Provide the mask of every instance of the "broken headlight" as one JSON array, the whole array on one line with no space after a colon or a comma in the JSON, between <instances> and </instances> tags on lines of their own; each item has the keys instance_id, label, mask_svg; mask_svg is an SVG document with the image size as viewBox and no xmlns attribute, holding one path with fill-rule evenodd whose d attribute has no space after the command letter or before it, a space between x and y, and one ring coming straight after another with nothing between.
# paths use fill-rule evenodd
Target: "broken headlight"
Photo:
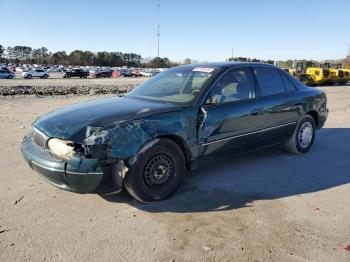
<instances>
[{"instance_id":1,"label":"broken headlight","mask_svg":"<svg viewBox=\"0 0 350 262\"><path fill-rule=\"evenodd\" d=\"M69 159L70 158L74 155L75 151L74 148L75 150L74 144L70 141L60 139L56 138L50 138L48 142L48 148L56 155L65 159Z\"/></svg>"}]
</instances>

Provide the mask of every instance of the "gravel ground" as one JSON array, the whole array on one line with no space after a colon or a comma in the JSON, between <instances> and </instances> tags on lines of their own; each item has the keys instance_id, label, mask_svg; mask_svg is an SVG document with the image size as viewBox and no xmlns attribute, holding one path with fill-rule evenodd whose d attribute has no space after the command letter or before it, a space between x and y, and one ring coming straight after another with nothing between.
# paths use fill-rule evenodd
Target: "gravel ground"
<instances>
[{"instance_id":1,"label":"gravel ground","mask_svg":"<svg viewBox=\"0 0 350 262\"><path fill-rule=\"evenodd\" d=\"M86 79L75 78L65 79L62 77L62 73L54 73L50 74L50 78L46 79L35 78L31 79L25 79L17 73L15 79L0 79L0 96L21 95L64 95L73 94L84 95L107 94L111 94L124 93L148 79L147 77L129 78L100 78L96 79L90 77Z\"/></svg>"},{"instance_id":2,"label":"gravel ground","mask_svg":"<svg viewBox=\"0 0 350 262\"><path fill-rule=\"evenodd\" d=\"M299 156L289 154L279 147L248 154L206 166L189 175L177 194L172 198L161 203L145 205L136 202L125 192L109 198L102 198L96 195L80 195L59 190L43 181L27 166L20 153L21 139L28 131L31 122L40 115L66 105L97 97L78 96L34 97L10 97L0 100L0 145L0 186L0 261L291 261L350 261L350 210L347 205L350 198L350 168L349 164L350 146L350 86L344 87L322 87L328 94L329 107L331 111L325 128L318 132L314 146L308 154Z\"/></svg>"}]
</instances>

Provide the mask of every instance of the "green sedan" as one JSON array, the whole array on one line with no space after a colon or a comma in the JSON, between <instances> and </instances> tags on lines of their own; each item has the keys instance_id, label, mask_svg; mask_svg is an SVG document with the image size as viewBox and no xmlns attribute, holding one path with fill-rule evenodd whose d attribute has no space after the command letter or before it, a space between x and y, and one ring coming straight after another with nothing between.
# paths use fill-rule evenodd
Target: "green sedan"
<instances>
[{"instance_id":1,"label":"green sedan","mask_svg":"<svg viewBox=\"0 0 350 262\"><path fill-rule=\"evenodd\" d=\"M328 116L327 99L324 92L304 85L281 69L267 64L247 63L209 63L205 64L180 66L158 74L134 89L125 96L99 99L68 106L43 116L33 123L32 132L23 139L22 153L29 166L48 182L61 189L81 193L97 193L103 195L119 193L124 186L133 197L142 202L158 201L169 197L174 194L188 171L216 160L261 148L281 144L291 153L302 154L309 151L315 139L315 131L323 126Z\"/></svg>"}]
</instances>

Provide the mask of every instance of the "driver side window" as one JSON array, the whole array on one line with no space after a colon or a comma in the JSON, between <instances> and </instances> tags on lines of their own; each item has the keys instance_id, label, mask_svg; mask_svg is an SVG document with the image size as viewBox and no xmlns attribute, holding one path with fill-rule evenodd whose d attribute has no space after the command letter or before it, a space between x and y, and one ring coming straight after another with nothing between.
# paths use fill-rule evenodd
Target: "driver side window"
<instances>
[{"instance_id":1,"label":"driver side window","mask_svg":"<svg viewBox=\"0 0 350 262\"><path fill-rule=\"evenodd\" d=\"M209 95L209 99L207 99L207 103L218 104L226 103L230 102L255 98L255 92L252 73L250 68L242 68L238 69L234 69L227 72L218 80L212 88Z\"/></svg>"}]
</instances>

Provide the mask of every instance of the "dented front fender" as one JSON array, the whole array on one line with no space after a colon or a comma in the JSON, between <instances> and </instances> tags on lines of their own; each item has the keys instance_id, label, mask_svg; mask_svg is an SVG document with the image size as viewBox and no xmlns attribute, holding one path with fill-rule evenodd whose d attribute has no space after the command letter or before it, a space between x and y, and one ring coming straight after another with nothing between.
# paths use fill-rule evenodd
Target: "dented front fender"
<instances>
[{"instance_id":1,"label":"dented front fender","mask_svg":"<svg viewBox=\"0 0 350 262\"><path fill-rule=\"evenodd\" d=\"M172 136L177 136L186 142L186 146L193 156L197 155L196 131L197 112L195 108L191 107L178 111L165 113L154 115L139 119L115 123L115 125L111 126L107 129L96 132L84 140L84 143L89 147L93 147L98 148L99 145L104 145L107 147L100 147L100 150L105 150L109 158L118 159L128 159L136 155L147 142L158 137L171 135Z\"/></svg>"}]
</instances>

